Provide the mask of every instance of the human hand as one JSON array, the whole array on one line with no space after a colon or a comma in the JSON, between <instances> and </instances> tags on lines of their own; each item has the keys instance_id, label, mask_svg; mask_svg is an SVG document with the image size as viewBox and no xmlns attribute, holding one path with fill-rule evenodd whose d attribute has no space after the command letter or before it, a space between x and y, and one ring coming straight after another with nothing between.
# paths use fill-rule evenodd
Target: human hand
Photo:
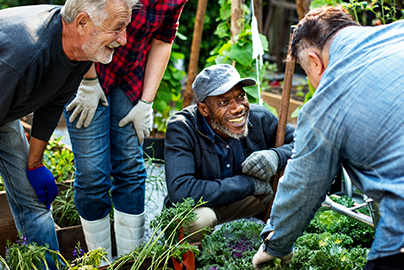
<instances>
[{"instance_id":1,"label":"human hand","mask_svg":"<svg viewBox=\"0 0 404 270\"><path fill-rule=\"evenodd\" d=\"M275 174L278 168L279 162L278 156L276 152L272 150L262 150L260 151L256 151L246 158L246 160L241 164L243 168L242 171L244 173L263 180L269 180L271 176Z\"/></svg>"},{"instance_id":2,"label":"human hand","mask_svg":"<svg viewBox=\"0 0 404 270\"><path fill-rule=\"evenodd\" d=\"M139 141L140 146L143 142L144 138L149 136L153 126L153 115L152 103L147 103L143 100L139 100L139 101L131 110L126 117L123 118L119 123L119 127L123 127L130 122L133 122Z\"/></svg>"},{"instance_id":3,"label":"human hand","mask_svg":"<svg viewBox=\"0 0 404 270\"><path fill-rule=\"evenodd\" d=\"M27 176L38 198L40 203L44 203L49 211L51 204L56 197L58 193L58 189L56 185L55 180L51 172L42 164L41 166L31 169L27 168Z\"/></svg>"},{"instance_id":4,"label":"human hand","mask_svg":"<svg viewBox=\"0 0 404 270\"><path fill-rule=\"evenodd\" d=\"M267 181L252 177L251 177L254 183L255 189L253 195L261 201L261 203L266 204L268 204L271 199L272 199L273 195L273 191L271 186L270 181Z\"/></svg>"},{"instance_id":5,"label":"human hand","mask_svg":"<svg viewBox=\"0 0 404 270\"><path fill-rule=\"evenodd\" d=\"M83 79L77 91L76 97L73 100L66 108L66 111L74 110L69 119L72 123L81 112L81 114L76 124L77 129L81 127L81 126L88 127L93 117L98 106L100 99L103 106L108 106L107 99L97 77L97 79L91 80L87 80Z\"/></svg>"},{"instance_id":6,"label":"human hand","mask_svg":"<svg viewBox=\"0 0 404 270\"><path fill-rule=\"evenodd\" d=\"M256 254L254 255L253 260L253 265L255 270L259 270L260 269L262 264L270 261L275 259L276 257L273 256L265 252L266 241L267 241L271 238L274 233L274 231L272 231L265 240L264 242L259 248ZM285 265L290 264L293 256L293 249L290 253L284 256L280 257L281 261L281 263Z\"/></svg>"}]
</instances>

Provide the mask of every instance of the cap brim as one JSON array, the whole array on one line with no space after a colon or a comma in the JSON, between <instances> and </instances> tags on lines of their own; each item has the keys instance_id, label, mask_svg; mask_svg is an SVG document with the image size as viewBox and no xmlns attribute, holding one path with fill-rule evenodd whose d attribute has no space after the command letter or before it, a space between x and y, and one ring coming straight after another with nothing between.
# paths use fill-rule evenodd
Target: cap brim
<instances>
[{"instance_id":1,"label":"cap brim","mask_svg":"<svg viewBox=\"0 0 404 270\"><path fill-rule=\"evenodd\" d=\"M219 88L209 94L208 96L217 96L225 93L232 89L234 86L240 83L241 83L243 87L253 86L257 84L256 83L255 79L249 78L244 78L239 80L233 81L231 81L223 85Z\"/></svg>"}]
</instances>

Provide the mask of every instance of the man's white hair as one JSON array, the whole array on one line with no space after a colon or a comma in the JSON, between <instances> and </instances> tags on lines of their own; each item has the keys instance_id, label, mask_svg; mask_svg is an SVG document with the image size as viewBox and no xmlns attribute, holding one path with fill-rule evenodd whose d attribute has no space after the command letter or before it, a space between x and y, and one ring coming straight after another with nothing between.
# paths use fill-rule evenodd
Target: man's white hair
<instances>
[{"instance_id":1,"label":"man's white hair","mask_svg":"<svg viewBox=\"0 0 404 270\"><path fill-rule=\"evenodd\" d=\"M76 18L81 12L85 12L91 17L93 21L96 26L101 26L103 22L107 19L109 15L105 7L107 2L110 1L122 2L129 8L134 8L139 2L139 0L67 0L62 8L61 13L62 19L68 24L73 23Z\"/></svg>"}]
</instances>

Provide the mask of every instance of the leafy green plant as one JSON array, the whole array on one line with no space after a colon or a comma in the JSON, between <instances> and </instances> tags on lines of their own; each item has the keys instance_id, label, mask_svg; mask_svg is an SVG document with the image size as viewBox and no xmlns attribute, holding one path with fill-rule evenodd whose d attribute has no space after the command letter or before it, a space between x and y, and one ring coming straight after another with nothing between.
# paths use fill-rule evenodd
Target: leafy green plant
<instances>
[{"instance_id":1,"label":"leafy green plant","mask_svg":"<svg viewBox=\"0 0 404 270\"><path fill-rule=\"evenodd\" d=\"M168 208L164 207L161 213L151 221L150 226L153 230L152 236L150 238L147 242L135 248L135 250L121 257L114 263L118 269L127 262L132 261L133 263L131 269L139 269L147 257L152 259L151 265L148 269L167 269L170 258L173 257L181 261L182 259L182 255L191 250L196 256L199 254L198 248L189 244L186 239L193 234L205 231L205 229L188 235L186 232L186 228L198 218L193 211L196 207L199 207L206 203L199 201L196 205L191 198L187 198L181 203L174 204L174 207ZM177 237L181 231L185 232L185 236L181 242Z\"/></svg>"},{"instance_id":2,"label":"leafy green plant","mask_svg":"<svg viewBox=\"0 0 404 270\"><path fill-rule=\"evenodd\" d=\"M370 248L372 241L373 243L374 235L375 231L361 223L350 218L340 214L333 211L326 211L322 212L317 212L314 219L310 223L305 232L312 233L321 233L328 232L333 234L335 233L344 234L352 238L354 246L360 245L364 247ZM336 202L347 207L351 207L355 204L354 200L346 196L338 197L330 196L331 199ZM363 214L369 215L369 209L367 207L356 210Z\"/></svg>"},{"instance_id":3,"label":"leafy green plant","mask_svg":"<svg viewBox=\"0 0 404 270\"><path fill-rule=\"evenodd\" d=\"M401 2L394 0L344 0L346 1L338 0L313 0L310 5L310 9L321 7L326 5L335 6L340 5L347 9L356 20L356 21L362 25L374 25L387 24L404 18L404 10Z\"/></svg>"},{"instance_id":4,"label":"leafy green plant","mask_svg":"<svg viewBox=\"0 0 404 270\"><path fill-rule=\"evenodd\" d=\"M166 194L167 190L165 181L164 164L164 160L159 159L152 157L145 153L146 157L144 160L144 164L148 175L146 181L146 185L148 185L146 197L145 201L146 205L149 202L154 202L157 207L157 202L154 201L153 194L158 193ZM153 148L153 144L149 147Z\"/></svg>"},{"instance_id":5,"label":"leafy green plant","mask_svg":"<svg viewBox=\"0 0 404 270\"><path fill-rule=\"evenodd\" d=\"M287 266L282 266L279 258L265 264L261 269L265 270L284 269L309 270L316 269L320 270L339 269L362 269L366 263L370 244L374 236L374 231L354 220L330 210L322 212L318 212L302 236L297 239L294 246L294 255L291 264ZM220 229L205 237L202 242L201 254L198 259L204 270L245 269L252 269L252 259L258 248L262 242L259 236L264 224L258 224L244 220L225 223ZM341 197L332 197L333 200L347 207L351 207L355 202L346 196ZM366 209L361 209L361 213L368 214Z\"/></svg>"},{"instance_id":6,"label":"leafy green plant","mask_svg":"<svg viewBox=\"0 0 404 270\"><path fill-rule=\"evenodd\" d=\"M372 20L372 25L387 24L404 18L404 10L399 1L393 0L376 0L366 1L350 0L341 4L352 13L357 22L363 25L368 25L368 18L367 11L371 12L375 19Z\"/></svg>"},{"instance_id":7,"label":"leafy green plant","mask_svg":"<svg viewBox=\"0 0 404 270\"><path fill-rule=\"evenodd\" d=\"M158 132L165 132L167 127L167 122L174 110L178 111L182 109L183 102L181 94L182 86L182 82L186 74L185 71L179 70L175 65L180 59L184 59L184 54L174 51L174 49L178 49L178 45L173 44L173 51L171 52L170 59L161 81L155 97L153 106L155 113L154 117L155 131Z\"/></svg>"},{"instance_id":8,"label":"leafy green plant","mask_svg":"<svg viewBox=\"0 0 404 270\"><path fill-rule=\"evenodd\" d=\"M0 9L1 9L18 6L27 5L40 4L44 4L45 2L46 1L34 0L0 0ZM46 2L49 4L59 5L63 5L65 1L66 0L50 0Z\"/></svg>"},{"instance_id":9,"label":"leafy green plant","mask_svg":"<svg viewBox=\"0 0 404 270\"><path fill-rule=\"evenodd\" d=\"M61 182L63 181L73 179L75 170L74 161L74 153L64 147L65 145L61 141L62 137L54 138L53 136L49 141L47 146L44 152L43 160L43 164L49 169L57 182Z\"/></svg>"},{"instance_id":10,"label":"leafy green plant","mask_svg":"<svg viewBox=\"0 0 404 270\"><path fill-rule=\"evenodd\" d=\"M215 33L221 41L211 52L212 56L207 59L207 67L216 64L231 64L235 63L235 67L242 77L250 77L256 79L258 82L256 66L252 57L253 48L252 43L252 32L250 23L247 21L241 20L240 24L243 24L243 28L236 38L237 42L232 43L231 39L230 28L230 23L231 13L230 9L231 5L231 0L220 0L219 3L221 4L220 17L221 22L216 29ZM258 103L259 98L258 95L258 86L245 87L246 92L251 103ZM268 51L268 42L265 36L260 34L260 39L264 52ZM261 66L259 72L260 81L261 81L269 64ZM244 16L249 15L249 10L244 4Z\"/></svg>"},{"instance_id":11,"label":"leafy green plant","mask_svg":"<svg viewBox=\"0 0 404 270\"><path fill-rule=\"evenodd\" d=\"M207 58L209 57L209 53L220 41L218 37L212 34L217 27L218 23L219 23L217 19L220 15L220 6L218 1L209 1L208 7L206 10L203 23L202 36L200 44L200 49L198 65L198 70L202 70ZM185 70L188 70L188 65L191 53L192 44L193 40L193 34L196 21L196 16L198 5L192 3L188 1L185 5L179 21L179 33L186 33L187 39L182 39L174 41L181 47L181 52L185 54Z\"/></svg>"},{"instance_id":12,"label":"leafy green plant","mask_svg":"<svg viewBox=\"0 0 404 270\"><path fill-rule=\"evenodd\" d=\"M206 235L202 241L201 249L202 251L198 260L201 264L204 270L217 269L252 269L252 258L259 247L261 243L260 233L264 225L244 220L224 223L221 228L209 235Z\"/></svg>"},{"instance_id":13,"label":"leafy green plant","mask_svg":"<svg viewBox=\"0 0 404 270\"><path fill-rule=\"evenodd\" d=\"M80 225L80 217L78 212L74 203L74 189L72 183L68 185L63 185L67 188L61 192L61 194L56 197L52 204L52 214L56 223L61 227L68 227L73 226Z\"/></svg>"},{"instance_id":14,"label":"leafy green plant","mask_svg":"<svg viewBox=\"0 0 404 270\"><path fill-rule=\"evenodd\" d=\"M45 258L48 247L39 246L35 243L31 244L27 242L27 239L20 234L19 239L16 243L11 243L8 239L6 246L6 254L5 258L0 258L3 268L8 269L49 269Z\"/></svg>"},{"instance_id":15,"label":"leafy green plant","mask_svg":"<svg viewBox=\"0 0 404 270\"><path fill-rule=\"evenodd\" d=\"M25 238L22 237L17 243L12 244L8 241L6 260L0 256L1 267L8 270L13 269L48 269L45 258L46 253L50 253L58 269L71 270L98 269L102 260L107 261L109 270L119 269L124 265L130 264L132 270L141 269L147 257L152 259L149 269L167 269L168 260L174 257L181 260L183 254L191 250L196 256L200 253L197 247L189 244L186 240L191 234L184 237L183 241L178 241L178 235L182 227L185 231L187 226L196 220L197 216L193 211L196 207L199 207L206 203L199 201L196 205L192 199L187 199L182 203L175 204L173 208L164 208L159 216L150 223L153 230L152 237L145 243L137 247L131 252L121 257L112 264L107 260L105 251L102 247L86 253L81 249L79 241L72 254L77 258L70 262L63 257L59 252L48 249L48 246L38 246L35 244L27 243ZM204 232L204 229L194 233Z\"/></svg>"},{"instance_id":16,"label":"leafy green plant","mask_svg":"<svg viewBox=\"0 0 404 270\"><path fill-rule=\"evenodd\" d=\"M79 241L73 252L74 257L77 257L68 265L70 265L67 270L85 270L83 269L94 270L99 269L99 267L101 263L101 261L106 261L111 267L111 265L106 256L107 256L105 249L100 247L94 250L90 251L86 253L81 248L80 243Z\"/></svg>"},{"instance_id":17,"label":"leafy green plant","mask_svg":"<svg viewBox=\"0 0 404 270\"><path fill-rule=\"evenodd\" d=\"M2 177L1 176L0 174L0 191L5 191L5 189Z\"/></svg>"},{"instance_id":18,"label":"leafy green plant","mask_svg":"<svg viewBox=\"0 0 404 270\"><path fill-rule=\"evenodd\" d=\"M45 246L39 246L35 243L28 243L26 239L20 234L20 239L15 243L7 242L5 259L0 256L0 268L9 270L13 269L22 270L28 270L32 269L36 270L43 269L48 270L49 267L45 258L47 254L50 254L51 259L55 262L57 269L64 270L75 270L84 269L95 270L99 268L102 259L107 261L105 249L101 248L96 249L87 253L85 253L80 247L80 241L73 252L74 256L77 258L70 262L61 255L59 251L50 250L47 245Z\"/></svg>"}]
</instances>

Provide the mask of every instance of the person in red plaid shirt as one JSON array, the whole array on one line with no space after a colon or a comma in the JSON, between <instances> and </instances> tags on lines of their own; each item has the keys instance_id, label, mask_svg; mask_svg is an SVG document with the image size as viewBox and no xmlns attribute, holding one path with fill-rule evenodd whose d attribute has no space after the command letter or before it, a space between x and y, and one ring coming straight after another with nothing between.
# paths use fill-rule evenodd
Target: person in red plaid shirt
<instances>
[{"instance_id":1,"label":"person in red plaid shirt","mask_svg":"<svg viewBox=\"0 0 404 270\"><path fill-rule=\"evenodd\" d=\"M81 219L88 249L92 250L100 246L104 247L111 259L111 246L109 213L114 207L114 225L118 256L126 254L143 242L145 215L144 207L146 171L143 158L142 144L145 137L149 136L153 123L152 106L154 97L168 62L173 42L177 34L180 16L186 0L141 0L140 5L132 10L131 22L127 29L128 34L126 46L116 47L111 63L106 65L96 63L84 77L76 94L67 105L64 112L73 149L76 167L75 194L75 203Z\"/></svg>"}]
</instances>

